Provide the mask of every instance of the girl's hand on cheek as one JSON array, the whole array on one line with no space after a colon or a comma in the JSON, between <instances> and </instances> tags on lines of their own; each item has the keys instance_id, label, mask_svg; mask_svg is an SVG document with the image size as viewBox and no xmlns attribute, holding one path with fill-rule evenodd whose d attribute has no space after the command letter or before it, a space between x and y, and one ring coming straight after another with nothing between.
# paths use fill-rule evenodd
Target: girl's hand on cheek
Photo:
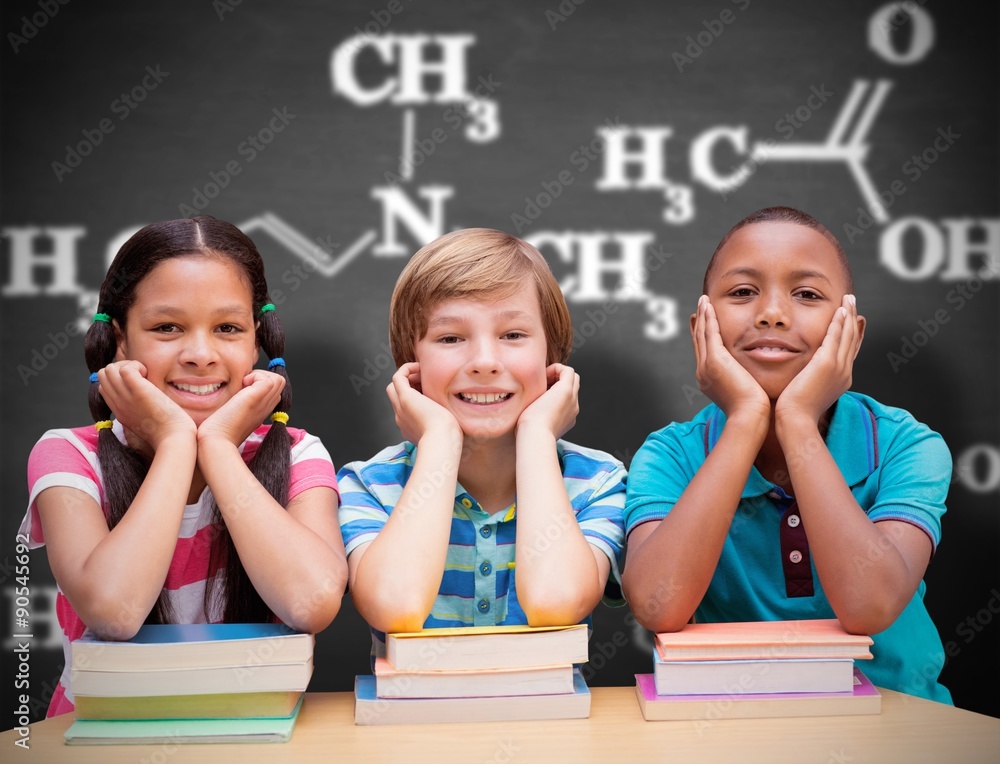
<instances>
[{"instance_id":1,"label":"girl's hand on cheek","mask_svg":"<svg viewBox=\"0 0 1000 764\"><path fill-rule=\"evenodd\" d=\"M147 369L141 362L134 360L112 362L97 373L100 392L115 416L122 424L127 432L129 443L140 450L145 450L144 445L155 452L166 438L176 435L195 435L195 424L188 414L162 391L146 379Z\"/></svg>"},{"instance_id":2,"label":"girl's hand on cheek","mask_svg":"<svg viewBox=\"0 0 1000 764\"><path fill-rule=\"evenodd\" d=\"M425 433L433 429L449 430L460 433L461 431L454 416L442 406L422 394L420 386L420 371L418 362L410 362L402 365L396 372L386 390L387 395L393 408L396 423L404 439L417 444Z\"/></svg>"},{"instance_id":3,"label":"girl's hand on cheek","mask_svg":"<svg viewBox=\"0 0 1000 764\"><path fill-rule=\"evenodd\" d=\"M198 436L200 440L222 438L238 447L270 414L279 403L286 379L272 372L261 370L254 370L241 379L242 389L205 420L198 428Z\"/></svg>"},{"instance_id":4,"label":"girl's hand on cheek","mask_svg":"<svg viewBox=\"0 0 1000 764\"><path fill-rule=\"evenodd\" d=\"M549 386L547 390L521 412L517 425L518 432L537 426L551 432L556 439L560 438L574 426L579 412L578 398L580 385L580 376L571 367L557 363L546 367L546 375Z\"/></svg>"}]
</instances>

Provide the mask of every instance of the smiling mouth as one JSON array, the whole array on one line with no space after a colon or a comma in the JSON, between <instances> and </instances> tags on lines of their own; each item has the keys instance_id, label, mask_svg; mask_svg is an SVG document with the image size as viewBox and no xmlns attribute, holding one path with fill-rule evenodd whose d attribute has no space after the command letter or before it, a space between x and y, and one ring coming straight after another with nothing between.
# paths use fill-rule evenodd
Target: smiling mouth
<instances>
[{"instance_id":1,"label":"smiling mouth","mask_svg":"<svg viewBox=\"0 0 1000 764\"><path fill-rule=\"evenodd\" d=\"M474 394L458 393L457 395L460 400L469 403L481 405L487 405L504 401L511 397L514 393L482 393Z\"/></svg>"},{"instance_id":2,"label":"smiling mouth","mask_svg":"<svg viewBox=\"0 0 1000 764\"><path fill-rule=\"evenodd\" d=\"M200 385L191 385L179 383L169 383L175 388L181 391L201 396L208 395L215 392L222 387L223 383L219 383Z\"/></svg>"}]
</instances>

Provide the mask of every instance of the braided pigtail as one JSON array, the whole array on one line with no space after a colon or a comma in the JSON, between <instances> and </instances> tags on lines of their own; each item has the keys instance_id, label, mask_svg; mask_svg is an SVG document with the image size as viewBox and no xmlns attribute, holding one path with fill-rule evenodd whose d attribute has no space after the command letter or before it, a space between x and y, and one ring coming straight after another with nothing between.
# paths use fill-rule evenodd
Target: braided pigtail
<instances>
[{"instance_id":1,"label":"braided pigtail","mask_svg":"<svg viewBox=\"0 0 1000 764\"><path fill-rule=\"evenodd\" d=\"M114 528L122 519L138 492L148 472L149 464L140 452L122 443L112 431L112 412L100 392L97 375L98 371L115 360L117 342L109 313L100 312L95 315L94 322L86 334L84 345L86 363L91 373L88 398L90 411L98 431L98 457L103 476L105 503L104 511L109 530ZM169 617L169 609L162 591L155 605L146 618L146 623L166 623Z\"/></svg>"},{"instance_id":2,"label":"braided pigtail","mask_svg":"<svg viewBox=\"0 0 1000 764\"><path fill-rule=\"evenodd\" d=\"M272 303L267 303L261 308L257 336L258 343L270 359L268 369L284 378L285 382L279 402L271 417L271 427L249 466L254 475L282 507L287 504L290 475L290 457L291 439L287 431L287 424L292 405L292 388L283 356L285 340L283 328Z\"/></svg>"},{"instance_id":3,"label":"braided pigtail","mask_svg":"<svg viewBox=\"0 0 1000 764\"><path fill-rule=\"evenodd\" d=\"M279 404L271 416L271 426L248 465L252 474L280 505L287 506L290 472L290 456L291 440L286 427L291 406L291 389L282 353L284 345L284 333L279 320L274 313L274 306L269 301L260 309L257 337L258 344L271 359L268 368L286 379ZM226 573L224 622L264 622L274 620L274 614L256 591L240 560L231 536L223 526L215 549L224 556Z\"/></svg>"}]
</instances>

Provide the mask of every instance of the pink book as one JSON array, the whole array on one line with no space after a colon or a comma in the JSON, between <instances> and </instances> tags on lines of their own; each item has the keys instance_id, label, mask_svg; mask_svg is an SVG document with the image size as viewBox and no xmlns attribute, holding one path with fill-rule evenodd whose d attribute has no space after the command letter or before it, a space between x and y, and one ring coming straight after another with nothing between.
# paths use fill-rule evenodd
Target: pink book
<instances>
[{"instance_id":1,"label":"pink book","mask_svg":"<svg viewBox=\"0 0 1000 764\"><path fill-rule=\"evenodd\" d=\"M770 621L721 623L690 623L678 632L656 634L656 647L662 661L690 661L705 660L819 658L838 659L872 659L869 647L874 643L870 636L848 634L837 619Z\"/></svg>"}]
</instances>

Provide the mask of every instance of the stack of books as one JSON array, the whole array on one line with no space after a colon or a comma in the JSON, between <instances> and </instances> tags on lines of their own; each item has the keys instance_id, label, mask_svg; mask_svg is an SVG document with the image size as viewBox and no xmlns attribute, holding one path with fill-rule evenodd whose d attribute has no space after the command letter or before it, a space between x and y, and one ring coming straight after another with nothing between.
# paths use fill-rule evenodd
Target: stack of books
<instances>
[{"instance_id":1,"label":"stack of books","mask_svg":"<svg viewBox=\"0 0 1000 764\"><path fill-rule=\"evenodd\" d=\"M237 742L280 742L289 740L313 669L314 636L295 632L282 623L260 624L216 624L144 625L131 641L103 641L89 631L71 643L70 687L74 696L76 721L64 733L67 745L106 744Z\"/></svg>"},{"instance_id":2,"label":"stack of books","mask_svg":"<svg viewBox=\"0 0 1000 764\"><path fill-rule=\"evenodd\" d=\"M590 692L579 670L572 665L588 661L588 633L586 624L565 627L503 626L429 629L418 632L388 634L386 640L386 657L376 659L374 676L357 676L355 686L355 724L372 725L586 718L590 711Z\"/></svg>"},{"instance_id":3,"label":"stack of books","mask_svg":"<svg viewBox=\"0 0 1000 764\"><path fill-rule=\"evenodd\" d=\"M645 720L703 720L709 722L724 718L787 717L878 714L881 710L881 695L853 662L872 658L870 636L848 634L836 619L739 623L690 624L679 632L655 634L654 673L636 675L636 694Z\"/></svg>"}]
</instances>

